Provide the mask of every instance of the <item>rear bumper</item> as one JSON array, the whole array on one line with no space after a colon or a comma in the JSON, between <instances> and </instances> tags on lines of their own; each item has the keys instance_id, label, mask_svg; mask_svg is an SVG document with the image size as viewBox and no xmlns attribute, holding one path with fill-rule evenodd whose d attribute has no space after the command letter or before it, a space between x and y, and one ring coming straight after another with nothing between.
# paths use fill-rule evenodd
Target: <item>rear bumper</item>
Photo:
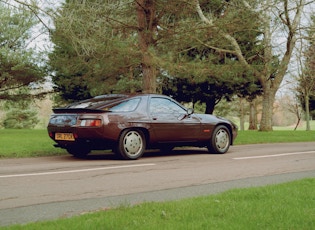
<instances>
[{"instance_id":1,"label":"rear bumper","mask_svg":"<svg viewBox=\"0 0 315 230\"><path fill-rule=\"evenodd\" d=\"M56 142L55 147L63 148L66 149L71 147L72 146L82 146L90 148L92 150L99 150L108 149L112 148L116 141L105 136L104 134L103 127L83 128L79 127L51 127L51 126L47 128L48 134L51 139ZM74 137L74 140L70 141L71 140L56 140L55 137L56 133L72 133Z\"/></svg>"}]
</instances>

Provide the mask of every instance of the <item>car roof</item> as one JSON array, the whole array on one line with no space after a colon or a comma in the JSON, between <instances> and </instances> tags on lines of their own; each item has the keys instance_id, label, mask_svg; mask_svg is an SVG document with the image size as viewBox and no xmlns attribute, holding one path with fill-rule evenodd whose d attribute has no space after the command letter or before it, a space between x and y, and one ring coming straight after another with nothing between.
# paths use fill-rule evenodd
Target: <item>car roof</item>
<instances>
[{"instance_id":1,"label":"car roof","mask_svg":"<svg viewBox=\"0 0 315 230\"><path fill-rule=\"evenodd\" d=\"M87 99L72 103L66 106L65 108L96 108L103 105L117 101L119 101L128 97L128 95L122 94L105 94L107 95L102 95L96 96L92 98Z\"/></svg>"},{"instance_id":2,"label":"car roof","mask_svg":"<svg viewBox=\"0 0 315 230\"><path fill-rule=\"evenodd\" d=\"M80 108L89 109L95 109L111 104L116 103L129 98L141 96L140 97L150 96L149 97L155 96L168 98L169 97L164 95L158 94L152 94L148 93L144 94L140 93L137 93L133 94L109 94L99 95L89 99L83 100L70 104L63 108L70 109L82 109Z\"/></svg>"}]
</instances>

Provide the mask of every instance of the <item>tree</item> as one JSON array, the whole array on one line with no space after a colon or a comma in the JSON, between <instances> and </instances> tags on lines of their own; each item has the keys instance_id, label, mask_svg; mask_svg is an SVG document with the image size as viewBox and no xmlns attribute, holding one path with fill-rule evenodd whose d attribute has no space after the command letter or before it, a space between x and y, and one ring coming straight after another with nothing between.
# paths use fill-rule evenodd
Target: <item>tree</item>
<instances>
[{"instance_id":1,"label":"tree","mask_svg":"<svg viewBox=\"0 0 315 230\"><path fill-rule=\"evenodd\" d=\"M95 0L81 2L73 1L67 1L63 6L59 16L55 20L56 29L52 32L52 40L55 45L54 51L50 56L50 64L54 73L53 80L65 99L76 100L102 93L121 92L123 87L118 87L117 81L120 77L122 82L135 82L134 86L138 86L142 78L143 85L142 92L160 92L161 75L169 75L173 79L182 78L189 84L198 91L198 100L207 103L207 113L212 113L215 105L223 98L230 99L238 87L243 93L248 89L254 89L246 87L249 81L254 85L251 74L242 68L234 61L235 55L217 51L211 47L207 46L201 37L210 38L209 33L194 15L194 8L188 7L184 10L178 7L182 4L190 5L184 1L171 2L167 4L163 1L135 1L131 5L124 1L108 1L106 5ZM237 27L234 32L244 47L249 62L256 62L259 57L256 42L258 35L255 29L249 30L245 26L250 23L242 23L243 28ZM227 18L222 22L222 26L233 17L232 28L240 23L236 19L238 14L234 13L233 15L227 14ZM131 87L124 90L139 91L139 87ZM225 5L216 13L222 15ZM136 16L125 16L132 15L132 9L136 9ZM247 17L252 19L253 15L250 11ZM187 27L187 21L194 29Z\"/></svg>"},{"instance_id":2,"label":"tree","mask_svg":"<svg viewBox=\"0 0 315 230\"><path fill-rule=\"evenodd\" d=\"M172 77L166 76L163 93L170 94L179 100L200 101L206 103L206 113L213 113L215 106L223 99L231 101L234 95L242 97L253 98L260 93L260 84L247 69L240 65L235 54L226 52L230 44L222 40L222 36L217 36L216 31L213 31L213 27L202 24L199 19L194 14L196 8L190 8L189 13L176 15L181 17L176 23L176 32L173 36L172 46L166 46L164 52L172 58L164 57L164 67ZM261 34L258 28L260 27L260 21L255 20L255 14L250 11L245 11L236 4L231 4L225 1L203 1L201 6L204 11L211 12L217 17L216 22L221 31L226 30L233 34L239 43L246 59L250 63L257 66L261 63L262 49L258 39ZM241 23L239 15L242 15ZM190 24L189 28L185 24Z\"/></svg>"},{"instance_id":3,"label":"tree","mask_svg":"<svg viewBox=\"0 0 315 230\"><path fill-rule=\"evenodd\" d=\"M157 67L154 63L154 59L149 49L156 46L156 38L158 22L157 9L156 5L158 1L152 0L136 0L135 2L137 14L137 18L139 46L141 53L142 58L141 65L143 76L143 93L156 93L156 85Z\"/></svg>"},{"instance_id":4,"label":"tree","mask_svg":"<svg viewBox=\"0 0 315 230\"><path fill-rule=\"evenodd\" d=\"M299 75L299 84L297 92L298 96L300 99L301 103L303 106L306 116L306 130L310 130L310 108L315 109L310 102L311 98L315 96L313 92L315 88L315 30L314 32L315 24L315 18L313 15L312 20L311 26L308 31L308 35L307 40L309 44L308 44L304 54L305 58L304 68L300 74Z\"/></svg>"},{"instance_id":5,"label":"tree","mask_svg":"<svg viewBox=\"0 0 315 230\"><path fill-rule=\"evenodd\" d=\"M123 92L132 92L141 90L144 92L156 92L156 83L157 67L154 62L152 51L155 45L155 35L157 27L155 7L156 1L136 1L132 2L124 1L107 0L106 2L97 0L92 0L81 2L68 0L63 5L59 15L54 20L56 28L52 32L52 40L55 45L54 50L50 55L50 63L51 69L54 73L53 80L64 99L76 100L104 93ZM121 88L122 84L128 82L128 87ZM142 81L143 86L139 87Z\"/></svg>"},{"instance_id":6,"label":"tree","mask_svg":"<svg viewBox=\"0 0 315 230\"><path fill-rule=\"evenodd\" d=\"M3 106L6 111L6 114L3 123L3 128L18 129L29 129L33 128L38 124L39 120L37 116L37 112L32 106L32 100L29 98L24 98L23 100L15 101L6 101ZM27 89L19 89L19 91L25 91L20 93L21 94L27 95L28 94Z\"/></svg>"},{"instance_id":7,"label":"tree","mask_svg":"<svg viewBox=\"0 0 315 230\"><path fill-rule=\"evenodd\" d=\"M167 56L163 55L164 50L169 50L173 44L172 40L178 43L185 35L175 37L180 31L179 27L186 27L181 21L189 11L178 11L179 2L166 4L162 1L134 1L132 5L122 1L107 1L107 5L95 0L85 1L86 2L67 1L63 6L59 16L55 20L56 29L52 33L52 40L55 44L54 51L50 55L50 64L54 73L53 80L64 99L80 99L102 93L121 92L123 87L118 87L117 81L121 78L121 82L134 82L134 87L124 89L132 91L142 90L138 87L142 77L143 86L142 92L157 92L157 77L169 66L162 65L166 62L172 63ZM211 85L212 89L224 85L223 83ZM178 29L174 32L172 28L175 22ZM132 14L132 10L136 9L134 16L124 16ZM181 76L186 73L179 70ZM231 83L228 90L231 91ZM207 111L213 111L212 107ZM95 71L97 66L99 71Z\"/></svg>"},{"instance_id":8,"label":"tree","mask_svg":"<svg viewBox=\"0 0 315 230\"><path fill-rule=\"evenodd\" d=\"M194 0L197 12L202 22L213 28L213 31L220 35L224 40L230 44L230 48L225 50L226 53L230 53L235 55L240 63L247 69L250 70L261 84L263 89L263 105L262 116L260 126L260 131L268 131L272 130L272 109L276 93L283 79L288 67L297 38L298 27L301 19L301 15L305 4L305 0L293 1L284 0L278 1L274 1L268 0L256 2L242 1L243 7L250 11L257 13L258 18L263 22L263 34L262 41L264 49L263 54L264 65L262 69L258 69L254 66L250 65L244 56L239 43L232 33L226 30L222 30L216 23L214 15L212 13L205 15L200 5L199 0ZM282 26L282 30L285 35L281 34L284 39L285 37L285 51L279 59L279 61L275 60L272 40L273 21L277 22ZM220 46L215 49L220 50Z\"/></svg>"},{"instance_id":9,"label":"tree","mask_svg":"<svg viewBox=\"0 0 315 230\"><path fill-rule=\"evenodd\" d=\"M78 100L101 94L115 92L115 87L120 78L124 79L128 78L135 78L129 74L137 71L140 57L138 53L134 52L136 40L128 31L128 25L124 26L123 20L130 4L123 5L118 1L107 1L105 5L103 1L87 1L81 2L68 0L64 3L58 16L54 19L55 27L51 34L51 38L54 45L53 53L52 51L49 56L49 65L54 73L53 77L53 81L56 85L56 89L60 92L62 97L67 100ZM135 82L135 84L130 84L131 89L137 84L135 79L130 79L130 82ZM121 20L121 23L116 20L115 16Z\"/></svg>"},{"instance_id":10,"label":"tree","mask_svg":"<svg viewBox=\"0 0 315 230\"><path fill-rule=\"evenodd\" d=\"M27 87L34 87L36 82L37 83L44 80L45 73L38 62L38 59L33 50L27 47L31 37L31 30L37 22L26 8L22 6L10 7L12 6L0 2L0 29L1 27L0 36L0 100L9 100L16 101L24 99L32 95L22 90L16 90Z\"/></svg>"},{"instance_id":11,"label":"tree","mask_svg":"<svg viewBox=\"0 0 315 230\"><path fill-rule=\"evenodd\" d=\"M284 0L280 1L245 1L241 0L227 1L210 1L174 1L166 2L162 0L153 1L148 0L128 2L124 1L105 1L91 0L82 2L72 1L67 1L61 12L60 24L56 23L55 35L59 34L57 29L62 27L59 42L66 41L64 47L68 44L75 55L79 57L79 61L65 62L68 66L77 66L77 71L58 70L63 79L67 79L70 73L74 74L88 89L99 92L111 89L116 85L118 73L128 80L126 73L135 70L140 70L139 75L143 80L145 92L155 92L155 84L159 80L158 76L165 73L170 77L188 78L191 83L202 83L209 79L212 81L224 79L225 82L244 82L244 76L254 76L263 88L263 106L260 130L272 130L272 107L275 95L287 70L290 59L297 39L296 34L304 4L304 0L297 2ZM286 33L286 43L285 52L277 58L273 49L272 30L276 20ZM200 53L207 50L213 50L217 57L221 56L227 65L223 68L222 63L215 63L221 59L214 60ZM258 34L262 34L254 45L247 46L246 39L249 35L256 38ZM106 81L108 85L105 89L97 90L106 84L99 84ZM94 85L86 82L89 79L93 79ZM211 39L211 43L204 39L204 35ZM198 51L192 55L188 53L194 49ZM113 49L123 44L124 49ZM66 50L60 46L60 53ZM261 50L251 49L259 46ZM104 71L95 72L96 68ZM132 74L131 79L138 77ZM271 13L278 16L272 18ZM109 64L104 68L104 62ZM57 60L58 55L53 58Z\"/></svg>"}]
</instances>

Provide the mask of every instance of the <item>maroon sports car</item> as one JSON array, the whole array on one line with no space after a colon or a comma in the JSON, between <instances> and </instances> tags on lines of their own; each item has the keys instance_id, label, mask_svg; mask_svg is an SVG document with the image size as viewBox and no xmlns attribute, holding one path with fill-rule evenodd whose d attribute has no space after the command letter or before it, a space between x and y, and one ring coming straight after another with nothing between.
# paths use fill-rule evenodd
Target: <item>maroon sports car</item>
<instances>
[{"instance_id":1,"label":"maroon sports car","mask_svg":"<svg viewBox=\"0 0 315 230\"><path fill-rule=\"evenodd\" d=\"M63 148L76 157L84 157L93 150L101 150L112 149L120 158L134 160L140 158L146 149L153 148L170 151L177 146L188 146L207 147L210 153L226 153L233 142L237 135L237 126L230 121L216 116L205 114L195 114L193 109L187 109L171 98L163 95L151 94L138 94L134 95L116 94L103 95L71 104L66 107L53 109L53 113L48 124L48 132L50 137L56 142L55 146Z\"/></svg>"}]
</instances>

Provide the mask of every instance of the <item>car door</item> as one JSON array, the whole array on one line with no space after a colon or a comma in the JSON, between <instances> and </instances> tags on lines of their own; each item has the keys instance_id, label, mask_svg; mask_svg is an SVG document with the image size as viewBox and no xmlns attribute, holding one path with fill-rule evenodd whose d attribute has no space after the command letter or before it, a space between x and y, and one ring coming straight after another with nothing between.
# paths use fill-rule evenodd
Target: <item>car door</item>
<instances>
[{"instance_id":1,"label":"car door","mask_svg":"<svg viewBox=\"0 0 315 230\"><path fill-rule=\"evenodd\" d=\"M188 115L187 110L172 100L167 98L159 97L152 97L149 102L149 111L151 122L150 126L154 134L154 142L190 142L197 141L200 134L200 121L197 116L192 115Z\"/></svg>"}]
</instances>

